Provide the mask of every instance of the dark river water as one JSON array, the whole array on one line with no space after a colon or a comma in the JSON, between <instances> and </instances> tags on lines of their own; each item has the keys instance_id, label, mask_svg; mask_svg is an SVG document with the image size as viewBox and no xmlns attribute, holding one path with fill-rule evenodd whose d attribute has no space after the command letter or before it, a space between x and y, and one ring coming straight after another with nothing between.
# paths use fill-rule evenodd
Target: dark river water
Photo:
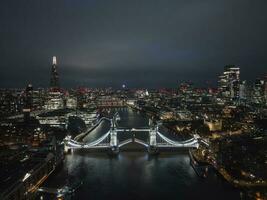
<instances>
[{"instance_id":1,"label":"dark river water","mask_svg":"<svg viewBox=\"0 0 267 200\"><path fill-rule=\"evenodd\" d=\"M197 176L190 164L190 159L186 150L174 152L163 152L156 156L149 156L144 148L143 151L121 151L117 157L111 157L104 153L95 153L79 150L67 155L63 164L56 172L51 175L44 185L47 187L60 188L66 184L70 184L81 181L84 183L76 191L71 199L142 199L146 200L151 199L157 200L166 199L205 199L209 200L220 199L225 200L240 199L240 193L226 182L213 171L210 172L208 177L204 179ZM120 110L121 121L118 124L123 127L148 127L148 119L142 115L126 108L125 110ZM92 141L105 133L109 128L109 122L103 122L83 140ZM145 140L146 134L140 132L140 137ZM121 139L128 138L125 134Z\"/></svg>"}]
</instances>

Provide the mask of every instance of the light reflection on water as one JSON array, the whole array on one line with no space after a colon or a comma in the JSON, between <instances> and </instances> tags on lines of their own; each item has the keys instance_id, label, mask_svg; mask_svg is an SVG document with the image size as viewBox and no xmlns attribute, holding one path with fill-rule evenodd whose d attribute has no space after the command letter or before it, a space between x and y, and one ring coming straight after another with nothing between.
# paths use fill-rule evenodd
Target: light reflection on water
<instances>
[{"instance_id":1,"label":"light reflection on water","mask_svg":"<svg viewBox=\"0 0 267 200\"><path fill-rule=\"evenodd\" d=\"M210 176L206 179L199 178L195 173L191 166L187 151L181 151L173 153L161 153L157 156L152 156L148 155L145 150L142 152L122 152L116 157L112 158L104 153L91 153L84 151L74 151L74 153L67 155L62 168L59 171L49 178L45 185L49 187L59 187L69 182L73 183L82 179L84 183L75 194L74 199L157 199L229 199L239 199L239 192L226 183L214 173L210 173ZM125 120L120 123L125 125L127 117L131 120L130 125L140 126L144 126L144 117L131 111L124 111L121 116ZM100 128L95 129L94 137L99 136L104 127L100 125Z\"/></svg>"}]
</instances>

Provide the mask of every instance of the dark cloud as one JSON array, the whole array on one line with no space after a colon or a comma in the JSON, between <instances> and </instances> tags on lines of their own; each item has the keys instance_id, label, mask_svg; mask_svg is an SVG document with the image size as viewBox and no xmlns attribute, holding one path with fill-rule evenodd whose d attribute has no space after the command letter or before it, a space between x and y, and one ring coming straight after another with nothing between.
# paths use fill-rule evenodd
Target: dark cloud
<instances>
[{"instance_id":1,"label":"dark cloud","mask_svg":"<svg viewBox=\"0 0 267 200\"><path fill-rule=\"evenodd\" d=\"M58 56L62 86L73 87L80 85L96 87L112 86L117 87L126 82L130 87L156 87L160 86L173 87L181 80L191 80L201 84L209 80L215 84L217 76L226 64L235 64L241 66L241 78L246 79L252 79L265 73L267 62L266 52L267 40L267 15L266 11L267 5L267 0L223 0L138 0L134 1L126 0L114 0L110 1L98 0L3 0L0 7L0 52L1 58L0 67L0 87L23 87L27 82L31 82L36 86L47 86L49 81L51 58L54 55Z\"/></svg>"}]
</instances>

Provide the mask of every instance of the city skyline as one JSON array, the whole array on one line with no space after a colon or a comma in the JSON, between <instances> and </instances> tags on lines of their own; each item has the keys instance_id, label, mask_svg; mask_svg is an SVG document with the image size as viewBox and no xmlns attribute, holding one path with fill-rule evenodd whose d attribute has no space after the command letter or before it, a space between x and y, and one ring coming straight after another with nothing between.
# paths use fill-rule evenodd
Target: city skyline
<instances>
[{"instance_id":1,"label":"city skyline","mask_svg":"<svg viewBox=\"0 0 267 200\"><path fill-rule=\"evenodd\" d=\"M179 82L190 80L198 85L204 85L208 80L214 87L217 82L217 78L225 65L233 64L241 68L241 80L253 80L266 74L267 60L265 56L266 36L267 30L265 23L267 16L265 11L266 1L258 1L252 4L248 1L208 1L202 2L193 1L189 3L181 1L156 2L148 1L139 2L125 1L114 1L110 2L98 1L44 1L46 2L36 1L29 3L5 1L0 9L2 17L0 19L3 28L0 34L2 41L0 51L2 58L0 73L0 87L25 87L29 82L38 87L48 87L52 55L57 55L62 87L75 87L79 86L94 87L106 87L111 86L117 88L124 84L130 88L147 87L151 88L160 87L175 87Z\"/></svg>"},{"instance_id":2,"label":"city skyline","mask_svg":"<svg viewBox=\"0 0 267 200\"><path fill-rule=\"evenodd\" d=\"M222 200L267 200L267 58L266 54L267 40L267 0L140 0L2 0L0 9L0 200L48 200L77 199L116 200L120 199L135 200L189 199Z\"/></svg>"},{"instance_id":3,"label":"city skyline","mask_svg":"<svg viewBox=\"0 0 267 200\"><path fill-rule=\"evenodd\" d=\"M34 88L30 83L26 88L16 89L0 89L0 141L1 171L0 198L5 200L18 199L55 199L71 197L78 199L86 199L89 195L93 199L129 199L129 193L135 190L130 199L140 199L140 195L149 199L173 199L177 197L183 199L195 199L203 196L207 199L266 199L267 175L266 171L267 139L266 124L267 108L267 79L258 79L249 87L246 82L240 80L240 68L232 65L224 66L218 79L219 85L217 89L195 87L191 83L183 82L175 90L165 89L151 90L147 89L81 88L66 89L60 87L60 76L57 72L57 60L55 56L51 60L50 89ZM127 183L122 191L118 191L123 183Z\"/></svg>"},{"instance_id":4,"label":"city skyline","mask_svg":"<svg viewBox=\"0 0 267 200\"><path fill-rule=\"evenodd\" d=\"M201 84L199 81L187 79L186 78L179 80L175 81L172 85L165 85L167 84L159 85L154 85L152 86L148 84L149 85L133 85L132 87L126 84L127 82L128 81L123 81L118 83L114 85L107 85L109 84L91 86L86 84L85 82L81 84L69 86L69 87L64 84L61 88L61 83L60 70L58 70L57 56L53 56L51 60L52 66L51 64L52 68L50 66L50 77L48 77L48 82L47 84L47 80L43 82L41 81L42 82L41 86L39 85L38 84L36 88L49 88L56 89L63 88L67 89L80 87L97 88L108 88L110 87L116 89L132 89L145 88L149 89L170 88L177 88L180 84L187 83L193 84L195 87L204 88L220 88L220 83L221 73L223 68L231 67L238 68L239 72L239 77L240 75L240 67L235 65L226 65L222 68L220 69L220 73L215 76L214 76L209 80L204 81L203 79ZM239 81L246 81L247 84L252 85L258 80L265 80L266 78L266 73L259 76L252 80L250 79L248 80L242 79L242 75L239 79ZM20 88L25 88L25 84L21 86L17 87L6 87L11 89ZM25 82L26 86L29 84L33 85L31 81L25 80ZM146 72L146 69L142 71ZM63 76L63 80L64 82L64 78Z\"/></svg>"}]
</instances>

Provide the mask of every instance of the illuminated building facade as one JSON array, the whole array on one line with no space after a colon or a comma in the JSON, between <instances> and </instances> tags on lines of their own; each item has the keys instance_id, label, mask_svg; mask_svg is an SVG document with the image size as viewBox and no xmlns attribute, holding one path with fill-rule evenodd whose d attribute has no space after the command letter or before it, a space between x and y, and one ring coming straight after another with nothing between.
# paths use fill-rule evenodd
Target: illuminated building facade
<instances>
[{"instance_id":1,"label":"illuminated building facade","mask_svg":"<svg viewBox=\"0 0 267 200\"><path fill-rule=\"evenodd\" d=\"M23 110L24 116L24 120L27 121L30 119L30 113L32 109L33 102L32 100L33 88L32 84L29 84L26 88L24 94L24 106Z\"/></svg>"},{"instance_id":2,"label":"illuminated building facade","mask_svg":"<svg viewBox=\"0 0 267 200\"><path fill-rule=\"evenodd\" d=\"M265 81L262 79L256 79L256 80L253 86L253 91L252 102L258 104L263 104L265 101Z\"/></svg>"},{"instance_id":3,"label":"illuminated building facade","mask_svg":"<svg viewBox=\"0 0 267 200\"><path fill-rule=\"evenodd\" d=\"M66 100L66 108L76 109L77 107L77 98L73 96L69 97L67 97Z\"/></svg>"},{"instance_id":4,"label":"illuminated building facade","mask_svg":"<svg viewBox=\"0 0 267 200\"><path fill-rule=\"evenodd\" d=\"M58 71L57 60L55 56L53 56L53 59L51 71L50 87L53 90L58 91L60 87L59 82L59 76Z\"/></svg>"},{"instance_id":5,"label":"illuminated building facade","mask_svg":"<svg viewBox=\"0 0 267 200\"><path fill-rule=\"evenodd\" d=\"M225 98L226 99L234 99L239 98L240 90L240 68L233 65L229 65L225 66L223 74L220 76L219 77L219 89L221 97Z\"/></svg>"},{"instance_id":6,"label":"illuminated building facade","mask_svg":"<svg viewBox=\"0 0 267 200\"><path fill-rule=\"evenodd\" d=\"M49 92L48 98L45 103L44 108L46 110L50 110L63 109L64 107L64 105L63 94L59 92Z\"/></svg>"}]
</instances>

